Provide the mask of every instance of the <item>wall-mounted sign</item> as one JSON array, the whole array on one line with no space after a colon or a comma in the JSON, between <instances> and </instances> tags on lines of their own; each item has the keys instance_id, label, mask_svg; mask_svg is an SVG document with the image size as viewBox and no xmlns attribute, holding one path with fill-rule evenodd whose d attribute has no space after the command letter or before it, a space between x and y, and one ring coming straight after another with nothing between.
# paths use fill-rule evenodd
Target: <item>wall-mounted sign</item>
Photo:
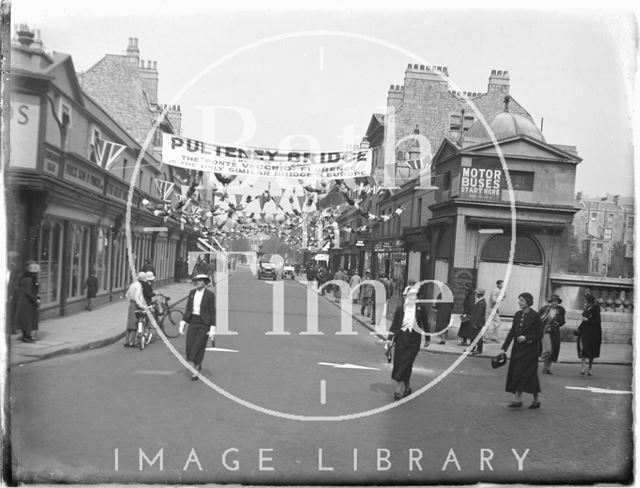
<instances>
[{"instance_id":1,"label":"wall-mounted sign","mask_svg":"<svg viewBox=\"0 0 640 488\"><path fill-rule=\"evenodd\" d=\"M501 188L502 170L498 169L491 169L468 167L461 167L462 171L460 179L460 196L463 198L471 198L489 200L499 200L501 195Z\"/></svg>"},{"instance_id":2,"label":"wall-mounted sign","mask_svg":"<svg viewBox=\"0 0 640 488\"><path fill-rule=\"evenodd\" d=\"M40 98L37 96L17 92L11 94L10 111L10 128L11 138L9 166L36 169L37 150L39 143L38 130L40 115Z\"/></svg>"},{"instance_id":3,"label":"wall-mounted sign","mask_svg":"<svg viewBox=\"0 0 640 488\"><path fill-rule=\"evenodd\" d=\"M64 175L64 179L72 181L86 188L97 191L101 193L104 188L104 177L85 168L81 165L77 165L68 161L65 163Z\"/></svg>"},{"instance_id":4,"label":"wall-mounted sign","mask_svg":"<svg viewBox=\"0 0 640 488\"><path fill-rule=\"evenodd\" d=\"M360 240L357 240L355 244L356 247L364 247L365 245L364 241Z\"/></svg>"}]
</instances>

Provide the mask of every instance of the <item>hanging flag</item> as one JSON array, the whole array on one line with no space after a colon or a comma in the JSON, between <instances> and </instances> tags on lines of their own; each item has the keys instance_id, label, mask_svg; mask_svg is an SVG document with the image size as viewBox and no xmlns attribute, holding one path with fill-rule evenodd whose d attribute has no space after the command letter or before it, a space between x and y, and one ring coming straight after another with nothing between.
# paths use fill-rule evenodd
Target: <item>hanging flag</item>
<instances>
[{"instance_id":1,"label":"hanging flag","mask_svg":"<svg viewBox=\"0 0 640 488\"><path fill-rule=\"evenodd\" d=\"M126 148L126 146L106 140L98 139L96 146L97 157L98 159L97 164L101 167L109 170L116 160Z\"/></svg>"},{"instance_id":2,"label":"hanging flag","mask_svg":"<svg viewBox=\"0 0 640 488\"><path fill-rule=\"evenodd\" d=\"M163 201L171 201L171 194L173 190L174 184L173 182L166 181L153 178L159 195Z\"/></svg>"},{"instance_id":3,"label":"hanging flag","mask_svg":"<svg viewBox=\"0 0 640 488\"><path fill-rule=\"evenodd\" d=\"M239 194L236 194L235 197L236 203L236 207L238 207L240 206L242 201L243 195Z\"/></svg>"}]
</instances>

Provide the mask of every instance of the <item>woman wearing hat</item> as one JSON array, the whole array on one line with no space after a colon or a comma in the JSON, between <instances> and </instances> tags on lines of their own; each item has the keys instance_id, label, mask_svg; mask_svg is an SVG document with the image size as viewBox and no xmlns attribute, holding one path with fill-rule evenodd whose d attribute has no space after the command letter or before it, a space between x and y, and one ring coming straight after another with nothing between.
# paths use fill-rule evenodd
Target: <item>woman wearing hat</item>
<instances>
[{"instance_id":1,"label":"woman wearing hat","mask_svg":"<svg viewBox=\"0 0 640 488\"><path fill-rule=\"evenodd\" d=\"M533 296L526 292L519 295L518 300L520 310L515 313L511 329L502 347L504 355L513 340L513 345L506 382L505 391L516 394L516 399L508 405L512 408L522 408L522 392L533 394L533 402L528 408L533 409L540 408L541 404L537 396L541 392L538 375L538 360L540 353L540 344L543 334L542 322L537 312L531 308L533 304Z\"/></svg>"},{"instance_id":2,"label":"woman wearing hat","mask_svg":"<svg viewBox=\"0 0 640 488\"><path fill-rule=\"evenodd\" d=\"M210 281L209 277L205 274L200 274L193 277L196 288L191 291L188 296L184 318L180 323L179 330L180 334L183 334L186 326L188 325L186 340L186 358L188 362L192 363L196 370L201 371L205 351L208 337L214 339L216 331L216 324L215 294L206 288ZM194 374L190 380L194 381L198 379L198 375Z\"/></svg>"},{"instance_id":3,"label":"woman wearing hat","mask_svg":"<svg viewBox=\"0 0 640 488\"><path fill-rule=\"evenodd\" d=\"M396 308L387 340L388 345L394 338L395 344L395 351L392 378L398 384L393 398L398 400L411 394L410 380L413 364L420 349L422 331L428 331L428 321L426 312L423 307L416 303L418 291L413 287L404 292L404 303Z\"/></svg>"},{"instance_id":4,"label":"woman wearing hat","mask_svg":"<svg viewBox=\"0 0 640 488\"><path fill-rule=\"evenodd\" d=\"M588 292L585 296L585 306L582 314L583 318L581 323L577 330L578 336L577 344L578 352L578 357L582 359L581 375L592 375L592 370L593 360L599 356L602 337L601 320L601 310L599 305L596 301L594 295ZM588 370L586 370L586 363L588 359Z\"/></svg>"},{"instance_id":5,"label":"woman wearing hat","mask_svg":"<svg viewBox=\"0 0 640 488\"><path fill-rule=\"evenodd\" d=\"M38 275L40 268L38 264L32 260L26 262L26 269L22 276L18 285L16 296L15 320L18 329L22 330L22 342L33 343L35 340L31 333L38 330L38 309L40 304Z\"/></svg>"},{"instance_id":6,"label":"woman wearing hat","mask_svg":"<svg viewBox=\"0 0 640 488\"><path fill-rule=\"evenodd\" d=\"M461 316L461 320L460 327L458 331L458 335L461 339L461 342L457 345L467 346L468 342L472 341L474 337L474 333L470 318L473 309L475 305L475 297L476 295L473 287L469 284L465 284L463 287L466 292L463 303L463 312Z\"/></svg>"},{"instance_id":7,"label":"woman wearing hat","mask_svg":"<svg viewBox=\"0 0 640 488\"><path fill-rule=\"evenodd\" d=\"M137 279L129 287L125 295L125 296L129 301L129 306L127 314L127 323L126 330L125 347L135 347L135 340L137 332L137 322L135 314L135 310L139 310L147 303L146 299L144 286L146 285L147 277L146 273L144 271L140 271L137 276Z\"/></svg>"},{"instance_id":8,"label":"woman wearing hat","mask_svg":"<svg viewBox=\"0 0 640 488\"><path fill-rule=\"evenodd\" d=\"M554 294L549 298L548 303L541 308L539 312L543 326L542 353L541 357L544 361L543 374L553 374L550 369L552 362L557 362L560 348L560 335L559 328L565 324L565 309L561 306L562 300L558 295Z\"/></svg>"}]
</instances>

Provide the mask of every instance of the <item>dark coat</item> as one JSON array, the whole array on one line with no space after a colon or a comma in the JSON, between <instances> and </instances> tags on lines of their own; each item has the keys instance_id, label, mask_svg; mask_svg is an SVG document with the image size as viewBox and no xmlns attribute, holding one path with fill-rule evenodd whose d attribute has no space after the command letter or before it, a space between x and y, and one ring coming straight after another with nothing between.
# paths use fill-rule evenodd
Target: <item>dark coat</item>
<instances>
[{"instance_id":1,"label":"dark coat","mask_svg":"<svg viewBox=\"0 0 640 488\"><path fill-rule=\"evenodd\" d=\"M439 332L447 328L450 322L453 306L453 302L445 303L447 302L437 302L432 307L436 312L435 332ZM442 300L442 293L437 295L437 300Z\"/></svg>"},{"instance_id":2,"label":"dark coat","mask_svg":"<svg viewBox=\"0 0 640 488\"><path fill-rule=\"evenodd\" d=\"M409 382L411 376L412 368L414 362L420 349L421 339L422 335L414 330L408 331L402 331L402 323L404 319L404 306L401 305L396 308L389 333L388 340L394 339L395 345L394 362L391 378L397 381ZM429 328L427 314L423 307L418 304L416 306L416 321L419 328L428 332Z\"/></svg>"},{"instance_id":3,"label":"dark coat","mask_svg":"<svg viewBox=\"0 0 640 488\"><path fill-rule=\"evenodd\" d=\"M540 349L540 344L543 334L542 322L538 313L532 309L528 309L525 314L521 309L514 316L512 326L501 349L506 351L513 340L513 346L508 370L505 391L513 393L517 392L536 393L541 391L537 372ZM525 336L525 342L520 343L515 340L520 336Z\"/></svg>"},{"instance_id":4,"label":"dark coat","mask_svg":"<svg viewBox=\"0 0 640 488\"><path fill-rule=\"evenodd\" d=\"M578 339L577 343L578 353L578 357L583 358L591 359L599 357L602 337L601 320L601 310L599 304L594 304L584 308L582 315L585 319L578 328Z\"/></svg>"},{"instance_id":5,"label":"dark coat","mask_svg":"<svg viewBox=\"0 0 640 488\"><path fill-rule=\"evenodd\" d=\"M21 330L27 334L32 331L38 330L38 310L39 306L38 301L39 286L38 277L36 273L25 272L20 280L16 297L16 306L14 319L16 323L16 328Z\"/></svg>"},{"instance_id":6,"label":"dark coat","mask_svg":"<svg viewBox=\"0 0 640 488\"><path fill-rule=\"evenodd\" d=\"M152 289L152 285L149 282L145 281L146 282L141 282L143 295L145 301L147 305L151 305L152 303L152 299L155 295L155 294Z\"/></svg>"},{"instance_id":7,"label":"dark coat","mask_svg":"<svg viewBox=\"0 0 640 488\"><path fill-rule=\"evenodd\" d=\"M211 291L205 288L204 291L204 295L202 299L200 310L200 317L203 323L208 326L212 325L216 325L216 315L215 300L216 302L215 294ZM187 301L184 317L185 322L190 322L193 312L193 302L196 289L190 291Z\"/></svg>"},{"instance_id":8,"label":"dark coat","mask_svg":"<svg viewBox=\"0 0 640 488\"><path fill-rule=\"evenodd\" d=\"M482 298L476 302L473 307L469 319L470 323L476 336L480 331L484 325L485 321L486 309L486 302L484 298Z\"/></svg>"},{"instance_id":9,"label":"dark coat","mask_svg":"<svg viewBox=\"0 0 640 488\"><path fill-rule=\"evenodd\" d=\"M86 288L87 292L87 298L95 298L97 294L98 290L98 280L96 276L90 275L86 280L84 286Z\"/></svg>"},{"instance_id":10,"label":"dark coat","mask_svg":"<svg viewBox=\"0 0 640 488\"><path fill-rule=\"evenodd\" d=\"M458 333L458 337L465 339L473 339L475 335L470 320L470 316L472 311L475 304L475 295L474 291L469 291L466 295L463 302L463 314L461 318L461 322L460 327Z\"/></svg>"},{"instance_id":11,"label":"dark coat","mask_svg":"<svg viewBox=\"0 0 640 488\"><path fill-rule=\"evenodd\" d=\"M560 344L561 344L559 328L566 324L565 315L566 317L566 310L558 304L555 318L552 320L544 320L544 316L546 315L547 311L551 309L552 305L545 305L540 309L539 314L543 323L543 330L544 334L548 334L551 341L552 351L550 358L553 362L557 362L559 356Z\"/></svg>"}]
</instances>

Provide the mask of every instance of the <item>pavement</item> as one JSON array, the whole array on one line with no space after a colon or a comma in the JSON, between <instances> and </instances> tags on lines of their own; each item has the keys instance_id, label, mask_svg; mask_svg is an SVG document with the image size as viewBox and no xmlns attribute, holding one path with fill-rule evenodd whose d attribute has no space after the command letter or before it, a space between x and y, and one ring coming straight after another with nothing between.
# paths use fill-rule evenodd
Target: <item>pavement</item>
<instances>
[{"instance_id":1,"label":"pavement","mask_svg":"<svg viewBox=\"0 0 640 488\"><path fill-rule=\"evenodd\" d=\"M20 334L12 335L10 341L9 365L18 365L107 346L123 339L128 305L127 300L123 298L96 308L92 311L87 311L69 316L50 319L40 322L36 343L22 343ZM633 365L633 346L626 344L602 344L600 357L595 361L600 364L625 365ZM178 309L184 309L184 303L176 303L185 298L192 287L192 283L175 283L155 291L171 297L171 304L177 304ZM442 354L459 355L466 349L457 345L458 340L448 340L445 345L437 344L437 338L432 338L431 345L422 348L422 352ZM581 362L577 356L575 342L561 344L559 363L577 364ZM360 314L360 304L353 304L350 312L355 322L373 331L370 319ZM502 343L485 342L483 353L468 358L489 358L498 354ZM329 293L324 298L335 306L339 306ZM302 285L307 283L298 276L297 282Z\"/></svg>"}]
</instances>

